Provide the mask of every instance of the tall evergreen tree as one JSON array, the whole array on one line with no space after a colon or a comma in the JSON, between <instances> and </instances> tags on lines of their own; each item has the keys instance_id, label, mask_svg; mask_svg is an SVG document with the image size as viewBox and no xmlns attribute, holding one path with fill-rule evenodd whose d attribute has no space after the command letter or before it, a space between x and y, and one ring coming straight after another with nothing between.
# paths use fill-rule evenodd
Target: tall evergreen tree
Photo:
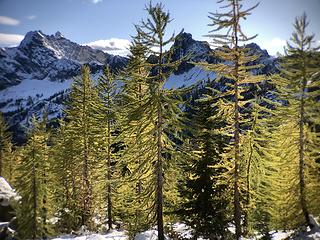
<instances>
[{"instance_id":1,"label":"tall evergreen tree","mask_svg":"<svg viewBox=\"0 0 320 240\"><path fill-rule=\"evenodd\" d=\"M180 214L184 220L194 231L194 237L202 237L210 239L228 239L228 225L230 221L230 212L226 211L230 200L227 194L225 194L227 187L224 183L220 184L218 178L225 169L218 167L221 163L221 155L229 137L216 130L224 125L220 117L213 117L218 109L214 105L215 100L212 93L212 88L207 87L204 94L202 94L198 100L192 100L191 103L188 102L186 114L189 135L190 149L193 153L186 159L184 169L184 175L187 175L186 182L182 181L181 193L182 197L185 201L181 206Z\"/></svg>"},{"instance_id":2,"label":"tall evergreen tree","mask_svg":"<svg viewBox=\"0 0 320 240\"><path fill-rule=\"evenodd\" d=\"M164 89L164 85L172 71L177 67L179 62L170 62L170 58L171 52L165 50L166 46L175 40L174 36L165 40L165 33L167 25L171 21L169 13L164 12L162 3L154 6L150 3L146 8L150 18L136 26L138 36L141 36L141 41L147 49L147 54L150 55L150 62L144 65L151 68L152 73L147 80L147 89L148 94L144 97L143 104L138 102L137 106L134 108L135 116L141 116L145 121L138 120L139 131L134 131L144 143L144 147L140 149L140 152L145 151L148 156L148 166L153 166L151 168L154 173L154 180L148 184L149 198L154 194L155 200L154 208L155 207L158 235L158 239L164 240L164 224L163 215L165 170L167 173L167 178L170 170L170 166L177 156L177 148L173 139L177 132L179 127L179 116L180 110L178 107L178 98L173 90L168 90Z\"/></svg>"},{"instance_id":3,"label":"tall evergreen tree","mask_svg":"<svg viewBox=\"0 0 320 240\"><path fill-rule=\"evenodd\" d=\"M141 38L139 35L133 38L130 48L129 62L123 73L122 79L124 83L123 90L121 94L122 110L122 127L121 134L126 147L123 153L124 163L124 180L118 191L120 195L124 195L123 199L119 201L126 208L121 210L124 220L128 226L129 234L133 236L139 232L147 229L150 225L150 221L148 212L152 204L146 192L146 187L152 176L151 166L148 151L143 150L148 142L146 136L142 135L149 130L143 128L143 122L147 120L147 116L143 113L142 109L150 96L148 89L148 82L151 71L151 67L147 65L147 47L141 42Z\"/></svg>"},{"instance_id":4,"label":"tall evergreen tree","mask_svg":"<svg viewBox=\"0 0 320 240\"><path fill-rule=\"evenodd\" d=\"M107 212L106 214L107 218L108 229L112 229L113 221L113 198L115 190L115 186L114 186L116 175L117 165L119 161L120 144L117 135L119 135L117 127L118 127L118 107L117 98L119 91L115 77L108 67L106 67L103 75L99 79L97 88L99 97L99 101L97 106L100 113L98 117L99 123L99 129L101 138L99 143L100 147L98 154L102 161L100 160L103 178L102 184L106 202Z\"/></svg>"},{"instance_id":5,"label":"tall evergreen tree","mask_svg":"<svg viewBox=\"0 0 320 240\"><path fill-rule=\"evenodd\" d=\"M286 103L280 109L280 116L283 122L293 122L294 124L291 129L291 134L288 136L291 140L291 144L292 151L285 156L286 159L290 159L293 172L297 172L292 177L290 184L292 189L295 189L295 196L299 197L299 207L295 208L298 214L294 213L295 216L302 215L304 219L305 224L312 227L309 217L310 211L310 202L307 197L308 184L312 184L316 181L314 169L317 169L315 149L319 146L319 134L314 129L315 125L314 123L318 121L319 117L314 114L319 103L316 97L319 90L319 79L317 75L319 71L319 60L315 57L317 48L312 47L314 35L308 35L306 31L308 24L305 14L295 20L294 26L295 30L292 35L290 43L287 43L286 54L283 58L281 67L282 79L278 79L279 96Z\"/></svg>"},{"instance_id":6,"label":"tall evergreen tree","mask_svg":"<svg viewBox=\"0 0 320 240\"><path fill-rule=\"evenodd\" d=\"M34 117L32 125L33 128L26 146L23 147L21 164L18 169L17 189L21 199L20 203L18 206L17 213L19 229L18 228L19 234L22 239L40 239L38 238L47 239L52 233L52 227L48 221L52 215L52 209L53 205L50 183L50 164L48 160L48 133L46 130L46 118L45 118L39 123Z\"/></svg>"},{"instance_id":7,"label":"tall evergreen tree","mask_svg":"<svg viewBox=\"0 0 320 240\"><path fill-rule=\"evenodd\" d=\"M76 78L72 86L70 96L68 107L66 110L66 116L68 123L69 134L76 147L75 149L75 165L73 166L77 174L74 180L77 187L78 202L78 206L81 216L81 224L89 228L93 228L93 224L92 220L93 214L93 207L94 195L93 191L94 171L96 165L96 151L98 140L98 130L97 125L98 127L96 112L96 104L98 101L98 95L90 76L90 71L89 67L85 66L82 69L82 74L81 78Z\"/></svg>"},{"instance_id":8,"label":"tall evergreen tree","mask_svg":"<svg viewBox=\"0 0 320 240\"><path fill-rule=\"evenodd\" d=\"M50 150L52 161L52 167L51 169L55 178L55 192L54 196L56 204L56 210L60 216L57 226L59 231L68 233L78 228L80 224L79 219L81 219L81 213L78 206L79 192L79 187L77 183L77 177L79 173L77 166L77 147L75 142L71 133L72 126L63 120L59 120L59 128L55 135L52 136L52 149Z\"/></svg>"},{"instance_id":9,"label":"tall evergreen tree","mask_svg":"<svg viewBox=\"0 0 320 240\"><path fill-rule=\"evenodd\" d=\"M293 141L293 135L295 139L298 135L297 126L289 120L285 122L276 128L276 131L272 133L273 141L270 150L270 162L268 165L268 174L267 178L272 186L269 185L270 190L269 191L270 197L269 210L271 218L270 225L272 229L297 229L301 223L302 219L300 214L296 214L299 208L299 195L298 193L299 189L297 184L292 184L299 175L299 165L297 160L299 153Z\"/></svg>"},{"instance_id":10,"label":"tall evergreen tree","mask_svg":"<svg viewBox=\"0 0 320 240\"><path fill-rule=\"evenodd\" d=\"M256 36L248 37L243 33L241 26L240 21L245 19L257 5L245 10L242 10L241 0L233 0L227 1L221 0L220 3L226 2L222 9L228 9L224 12L220 13L210 13L211 23L208 25L214 28L208 36L212 37L213 41L219 48L215 50L215 55L222 60L220 63L214 64L203 63L198 65L205 67L208 70L216 72L218 76L218 80L223 80L228 88L222 90L217 106L219 106L218 115L223 115L227 123L226 127L220 130L227 132L232 138L225 150L227 151L222 155L225 161L224 167L229 170L224 173L225 180L234 187L231 189L233 198L234 220L236 231L236 239L240 239L242 234L241 225L241 198L242 200L241 192L244 188L243 178L241 178L243 166L245 162L241 148L241 144L243 140L242 133L246 122L247 114L241 110L248 104L248 99L245 98L245 92L249 90L251 84L255 84L263 80L265 76L253 75L251 70L260 66L251 63L258 58L256 56L249 54L249 50L240 44L250 40Z\"/></svg>"},{"instance_id":11,"label":"tall evergreen tree","mask_svg":"<svg viewBox=\"0 0 320 240\"><path fill-rule=\"evenodd\" d=\"M269 216L266 211L268 193L264 192L265 188L264 187L265 184L271 184L265 178L265 174L268 164L268 155L270 151L271 138L271 133L274 129L272 128L274 123L273 120L274 112L273 108L276 103L262 96L261 88L257 85L255 90L253 90L255 97L250 102L251 107L247 107L250 113L250 117L246 119L248 120L246 132L243 135L243 141L242 145L243 157L245 164L243 165L242 176L245 181L244 202L244 219L243 226L245 235L253 235L257 230L264 234L268 234L268 222Z\"/></svg>"}]
</instances>

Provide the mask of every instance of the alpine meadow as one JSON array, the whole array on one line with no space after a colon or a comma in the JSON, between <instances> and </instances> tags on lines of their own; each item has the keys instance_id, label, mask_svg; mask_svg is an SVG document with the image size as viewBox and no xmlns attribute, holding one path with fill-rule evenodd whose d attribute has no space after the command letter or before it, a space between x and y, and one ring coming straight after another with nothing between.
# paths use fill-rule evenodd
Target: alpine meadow
<instances>
[{"instance_id":1,"label":"alpine meadow","mask_svg":"<svg viewBox=\"0 0 320 240\"><path fill-rule=\"evenodd\" d=\"M320 239L320 108L320 48L319 17L320 5L319 0L266 1L242 0L170 1L131 1L97 0L42 2L31 0L25 14L32 8L38 14L25 16L21 7L4 0L0 12L0 31L8 31L0 35L0 240L63 240L188 240ZM40 31L30 31L22 37L10 33L32 26L51 29L57 23L70 35L86 29L89 23L92 34L105 34L112 29L132 40L113 38L80 45L68 39L59 32L50 36ZM288 28L290 35L282 40L274 36L273 44L278 53L270 55L263 47L267 34L286 34ZM289 24L276 20L278 12L285 2L292 5L291 10L281 8L281 18L285 19L295 13ZM199 26L198 21L201 6L211 7L204 14L207 23ZM202 35L202 40L195 40L184 28L192 27ZM275 15L262 16L272 1ZM106 23L101 17L119 16L123 19ZM50 23L42 16L52 17L50 8L58 13ZM297 13L293 10L302 6L307 10ZM70 21L65 19L63 9L68 12ZM12 45L17 36L19 41ZM35 9L42 9L42 15ZM139 20L132 24L136 16Z\"/></svg>"}]
</instances>

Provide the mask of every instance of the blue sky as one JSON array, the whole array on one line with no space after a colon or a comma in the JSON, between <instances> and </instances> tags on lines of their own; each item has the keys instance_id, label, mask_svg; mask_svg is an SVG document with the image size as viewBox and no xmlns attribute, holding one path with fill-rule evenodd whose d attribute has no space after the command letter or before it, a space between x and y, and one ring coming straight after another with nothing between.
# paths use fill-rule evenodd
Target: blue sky
<instances>
[{"instance_id":1,"label":"blue sky","mask_svg":"<svg viewBox=\"0 0 320 240\"><path fill-rule=\"evenodd\" d=\"M103 48L124 48L135 31L133 25L146 17L146 13L143 9L148 0L0 0L0 46L10 46L17 45L28 31L35 30L40 30L46 34L53 34L59 30L67 38L78 43ZM254 41L273 54L281 50L284 43L290 36L293 30L292 24L296 16L306 12L310 21L309 32L316 34L316 40L320 41L320 0L261 0L259 6L243 24L244 31L249 35L260 34ZM209 11L215 11L219 9L216 0L162 0L174 20L168 29L169 32L178 32L183 28L188 32L192 33L195 39L202 40L206 38L202 37L211 29L206 26L209 22L207 16ZM249 6L259 2L255 0L247 0L243 2Z\"/></svg>"}]
</instances>

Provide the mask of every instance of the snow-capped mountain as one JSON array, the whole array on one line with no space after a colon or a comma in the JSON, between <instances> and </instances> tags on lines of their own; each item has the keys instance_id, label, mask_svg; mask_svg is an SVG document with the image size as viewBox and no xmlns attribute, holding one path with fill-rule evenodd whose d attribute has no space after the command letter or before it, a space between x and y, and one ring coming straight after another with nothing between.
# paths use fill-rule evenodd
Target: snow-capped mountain
<instances>
[{"instance_id":1,"label":"snow-capped mountain","mask_svg":"<svg viewBox=\"0 0 320 240\"><path fill-rule=\"evenodd\" d=\"M59 32L53 35L47 35L39 31L32 31L27 33L25 37L18 47L0 49L0 89L4 89L11 86L16 85L27 79L35 79L39 80L46 79L52 81L68 79L78 75L79 75L82 64L88 64L94 73L102 69L104 65L108 64L113 68L124 66L128 60L123 57L111 55L100 50L96 50L86 46L82 46L67 39Z\"/></svg>"},{"instance_id":2,"label":"snow-capped mountain","mask_svg":"<svg viewBox=\"0 0 320 240\"><path fill-rule=\"evenodd\" d=\"M62 105L67 96L74 77L79 75L82 64L88 64L92 72L92 76L95 80L100 75L105 65L109 65L113 69L124 67L129 59L123 57L111 55L100 50L93 49L88 46L82 46L67 39L59 32L53 35L47 35L39 31L28 32L18 47L0 49L0 110L4 115L14 134L15 140L19 142L23 141L25 129L32 115L40 116L45 108L50 119L62 116ZM191 34L187 33L182 33L178 35L173 47L172 62L187 56L187 59L183 61L178 69L169 78L165 86L167 88L177 88L186 86L190 86L198 82L206 82L215 80L215 73L206 71L191 63L196 62L205 61L211 63L219 61L212 53L212 50L207 42L194 40ZM276 64L277 60L269 56L266 50L261 50L259 46L253 43L247 46L256 54L260 56L257 62L266 65L258 73L271 73L276 71Z\"/></svg>"}]
</instances>

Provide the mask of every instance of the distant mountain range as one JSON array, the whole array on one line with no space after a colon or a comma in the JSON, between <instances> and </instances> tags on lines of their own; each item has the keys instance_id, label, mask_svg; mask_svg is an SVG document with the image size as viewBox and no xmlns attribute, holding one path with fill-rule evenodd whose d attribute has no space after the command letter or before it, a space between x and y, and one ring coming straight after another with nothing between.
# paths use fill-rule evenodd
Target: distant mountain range
<instances>
[{"instance_id":1,"label":"distant mountain range","mask_svg":"<svg viewBox=\"0 0 320 240\"><path fill-rule=\"evenodd\" d=\"M40 31L31 31L33 32L28 32L18 47L0 49L0 89L4 89L13 85L19 84L26 79L36 79L40 80L45 79L53 81L69 79L79 74L82 64L88 64L94 73L102 69L104 65L108 64L112 67L121 67L125 65L127 61L127 59L123 57L111 55L100 50L96 50L86 46L82 46L63 37L59 31L53 35L46 35Z\"/></svg>"},{"instance_id":2,"label":"distant mountain range","mask_svg":"<svg viewBox=\"0 0 320 240\"><path fill-rule=\"evenodd\" d=\"M64 100L68 96L69 89L74 77L79 76L82 64L89 65L92 73L92 77L95 79L101 74L104 67L108 65L113 69L122 69L127 63L129 58L111 55L100 50L94 49L88 46L83 46L64 38L62 34L58 32L53 35L47 35L39 31L32 31L27 33L25 37L18 47L6 48L0 48L0 110L4 115L15 134L16 141L23 141L24 132L32 115L38 116L42 113L43 109L47 110L50 119L62 116L62 109ZM185 56L191 54L190 61L195 62L205 61L210 63L219 61L211 53L212 51L209 44L204 41L198 41L193 39L191 34L187 33L180 33L173 45L174 49L171 61L180 59ZM167 88L177 88L191 85L203 81L214 81L215 77L215 73L206 71L186 61L183 61L176 72L170 76L165 86ZM270 56L266 50L262 50L257 44L253 43L246 45L256 54L260 56L256 62L265 65L255 74L266 73L272 73L277 71L277 59Z\"/></svg>"}]
</instances>

